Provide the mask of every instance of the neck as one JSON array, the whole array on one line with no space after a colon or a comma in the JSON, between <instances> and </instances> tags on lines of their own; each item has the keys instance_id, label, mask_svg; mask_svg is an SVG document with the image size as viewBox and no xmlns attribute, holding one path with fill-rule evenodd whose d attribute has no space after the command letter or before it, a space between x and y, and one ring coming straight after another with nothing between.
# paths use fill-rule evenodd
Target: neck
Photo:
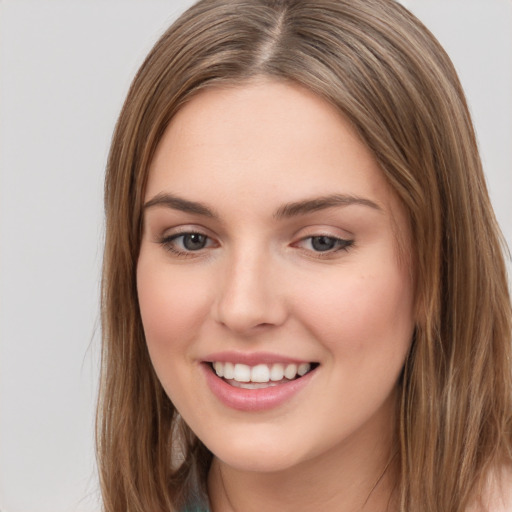
<instances>
[{"instance_id":1,"label":"neck","mask_svg":"<svg viewBox=\"0 0 512 512\"><path fill-rule=\"evenodd\" d=\"M209 474L208 487L212 512L260 512L264 510L268 512L316 512L320 510L342 512L383 512L396 510L393 493L397 481L398 467L398 459L394 445L393 428L381 430L376 437L374 432L368 432L362 437L358 434L358 439L349 439L342 445L328 452L281 471L259 472L240 470L227 465L215 457Z\"/></svg>"}]
</instances>

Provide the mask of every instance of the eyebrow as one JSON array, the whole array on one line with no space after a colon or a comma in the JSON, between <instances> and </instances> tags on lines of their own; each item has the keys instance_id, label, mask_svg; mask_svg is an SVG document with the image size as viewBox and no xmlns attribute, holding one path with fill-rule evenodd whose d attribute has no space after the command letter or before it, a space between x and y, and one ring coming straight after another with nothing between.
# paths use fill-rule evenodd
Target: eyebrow
<instances>
[{"instance_id":1,"label":"eyebrow","mask_svg":"<svg viewBox=\"0 0 512 512\"><path fill-rule=\"evenodd\" d=\"M276 220L303 215L317 211L335 207L343 207L353 205L362 205L379 211L383 211L382 207L373 201L368 199L352 195L338 194L334 194L288 203L277 209L273 216ZM144 210L156 206L161 206L197 215L218 219L219 215L213 210L204 204L178 197L168 193L160 193L148 201L144 205Z\"/></svg>"},{"instance_id":2,"label":"eyebrow","mask_svg":"<svg viewBox=\"0 0 512 512\"><path fill-rule=\"evenodd\" d=\"M274 218L279 219L292 217L330 208L335 207L343 207L353 205L362 205L376 210L382 212L383 208L373 201L368 199L352 195L338 194L334 194L325 196L289 203L279 208L274 214Z\"/></svg>"},{"instance_id":3,"label":"eyebrow","mask_svg":"<svg viewBox=\"0 0 512 512\"><path fill-rule=\"evenodd\" d=\"M162 206L188 213L214 218L218 218L218 216L215 212L205 205L201 203L185 199L166 193L160 193L144 204L144 210L156 206Z\"/></svg>"}]
</instances>

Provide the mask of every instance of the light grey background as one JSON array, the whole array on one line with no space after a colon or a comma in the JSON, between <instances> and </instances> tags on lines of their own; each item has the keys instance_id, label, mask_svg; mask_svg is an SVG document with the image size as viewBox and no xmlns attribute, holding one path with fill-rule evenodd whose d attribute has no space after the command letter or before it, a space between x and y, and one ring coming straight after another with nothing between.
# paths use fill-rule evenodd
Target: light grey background
<instances>
[{"instance_id":1,"label":"light grey background","mask_svg":"<svg viewBox=\"0 0 512 512\"><path fill-rule=\"evenodd\" d=\"M0 0L0 509L4 512L91 512L100 510L93 454L94 407L99 356L98 303L102 238L102 184L104 167L113 126L132 77L154 40L191 0ZM458 68L473 113L493 201L509 245L512 235L512 0L403 0L426 23L445 46Z\"/></svg>"}]
</instances>

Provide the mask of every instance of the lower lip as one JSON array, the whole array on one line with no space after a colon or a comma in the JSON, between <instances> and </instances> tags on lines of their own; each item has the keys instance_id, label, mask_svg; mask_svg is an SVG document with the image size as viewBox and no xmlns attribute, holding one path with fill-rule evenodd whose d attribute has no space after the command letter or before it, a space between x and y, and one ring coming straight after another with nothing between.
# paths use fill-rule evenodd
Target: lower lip
<instances>
[{"instance_id":1,"label":"lower lip","mask_svg":"<svg viewBox=\"0 0 512 512\"><path fill-rule=\"evenodd\" d=\"M202 364L208 386L215 396L225 405L233 409L243 411L263 411L272 409L278 407L289 400L295 395L308 385L315 370L310 371L305 375L295 380L267 388L253 389L249 389L239 388L232 386L216 375L208 364Z\"/></svg>"}]
</instances>

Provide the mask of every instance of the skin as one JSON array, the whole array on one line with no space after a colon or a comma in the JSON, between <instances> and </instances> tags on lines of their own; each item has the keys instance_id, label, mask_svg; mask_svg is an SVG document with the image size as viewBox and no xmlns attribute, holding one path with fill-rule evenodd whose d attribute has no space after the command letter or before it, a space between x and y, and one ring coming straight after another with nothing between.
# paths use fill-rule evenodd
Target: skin
<instances>
[{"instance_id":1,"label":"skin","mask_svg":"<svg viewBox=\"0 0 512 512\"><path fill-rule=\"evenodd\" d=\"M150 356L162 385L188 425L215 455L208 482L211 505L214 512L244 511L375 511L392 509L392 488L395 482L394 442L397 384L411 341L414 323L408 223L399 202L387 184L374 157L341 114L321 98L296 85L262 79L234 87L208 89L198 94L176 114L161 140L151 166L145 199L146 204L165 193L201 204L212 212L184 211L177 202L145 207L143 236L137 271L140 308ZM280 406L262 411L238 411L219 401L205 381L204 364L209 354L222 351L247 354L266 352L319 363L306 386ZM285 205L335 194L361 198L364 202L278 215ZM190 237L178 237L189 232L205 234L204 246L190 251ZM334 248L319 252L312 237L326 236ZM346 248L340 240L350 241Z\"/></svg>"}]
</instances>

